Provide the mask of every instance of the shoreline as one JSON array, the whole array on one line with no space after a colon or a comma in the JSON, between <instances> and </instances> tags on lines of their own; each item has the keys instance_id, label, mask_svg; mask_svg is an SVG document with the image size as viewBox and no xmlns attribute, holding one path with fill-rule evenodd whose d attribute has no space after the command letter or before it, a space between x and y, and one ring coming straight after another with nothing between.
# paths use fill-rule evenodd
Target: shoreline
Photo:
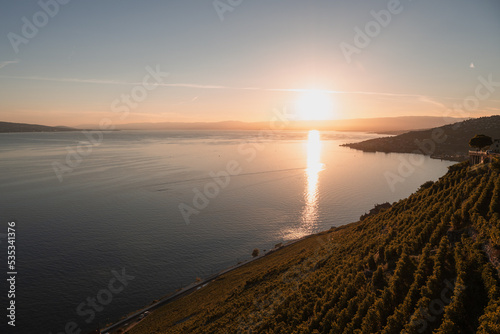
<instances>
[{"instance_id":1,"label":"shoreline","mask_svg":"<svg viewBox=\"0 0 500 334\"><path fill-rule=\"evenodd\" d=\"M160 299L156 299L150 304L132 312L119 320L101 330L104 333L116 333L117 330L124 329L122 325L127 324L124 334L133 327L141 322L144 318L138 318L146 312L151 312L160 308L177 300L192 294L205 287L223 275L238 269L243 268L276 252L287 248L299 242L338 230L343 229L353 224L361 223L362 219L350 222L340 226L333 226L326 230L320 231L294 240L290 240L278 247L276 246L268 251L253 258L241 261L231 266L221 270L201 280L189 284L164 295ZM469 159L467 158L463 160L454 160L447 157L431 156L418 152L395 152L373 151L367 151L360 149L350 147L349 144L343 144L339 146L344 146L356 150L368 153L384 153L407 154L420 154L438 160L454 162L458 163ZM415 192L419 189L417 188Z\"/></svg>"},{"instance_id":2,"label":"shoreline","mask_svg":"<svg viewBox=\"0 0 500 334\"><path fill-rule=\"evenodd\" d=\"M328 232L339 227L333 227L329 229L305 236L301 238L282 243L276 244L282 246L276 247L264 253L250 259L241 261L236 264L226 268L201 280L189 284L176 290L172 293L168 293L159 299L154 301L150 304L138 310L133 311L124 317L110 325L102 329L101 332L106 333L121 329L127 325L125 331L130 329L142 320L141 316L146 312L151 312L161 307L193 293L206 286L223 275L231 272L237 269L242 268L252 263L276 252L282 250L299 242ZM357 222L351 222L342 226L344 226ZM133 325L129 322L135 322Z\"/></svg>"},{"instance_id":3,"label":"shoreline","mask_svg":"<svg viewBox=\"0 0 500 334\"><path fill-rule=\"evenodd\" d=\"M426 156L436 160L455 162L461 162L465 161L469 159L468 155L437 154L429 155L425 154L418 150L409 152L407 151L382 150L370 149L365 149L356 147L359 143L347 143L339 145L343 147L348 147L348 148L366 153L383 153L390 154L388 153L403 154L416 154Z\"/></svg>"}]
</instances>

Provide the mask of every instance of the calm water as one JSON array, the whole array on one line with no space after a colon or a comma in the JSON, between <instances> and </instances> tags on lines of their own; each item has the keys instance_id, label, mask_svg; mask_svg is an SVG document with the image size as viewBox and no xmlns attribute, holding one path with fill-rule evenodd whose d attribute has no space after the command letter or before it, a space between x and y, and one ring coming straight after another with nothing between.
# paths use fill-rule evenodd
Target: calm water
<instances>
[{"instance_id":1,"label":"calm water","mask_svg":"<svg viewBox=\"0 0 500 334\"><path fill-rule=\"evenodd\" d=\"M269 249L278 243L355 221L377 203L397 201L415 191L425 181L439 179L452 163L428 159L392 191L384 175L387 171L397 173L401 158L409 159L410 155L364 153L338 146L343 143L365 140L376 136L360 133L275 132L271 137L250 131L205 132L173 131L157 132L124 131L104 133L102 144L91 151L71 173L65 173L60 183L52 167L53 162L65 163L67 148L75 149L80 142L87 140L81 133L29 133L0 135L0 202L1 232L6 233L8 219L17 221L17 333L61 333L70 320L85 331L120 317L178 288L250 257L253 248ZM121 272L124 268L127 274L134 277L122 291L110 294L108 285L114 276L112 270ZM87 300L97 297L108 303L91 319ZM189 216L188 225L178 207L182 202L198 212ZM5 264L6 242L2 233L2 260ZM192 202L198 190L210 196L198 195L197 202ZM216 183L211 176L211 172L221 176ZM227 177L228 164L234 175Z\"/></svg>"}]
</instances>

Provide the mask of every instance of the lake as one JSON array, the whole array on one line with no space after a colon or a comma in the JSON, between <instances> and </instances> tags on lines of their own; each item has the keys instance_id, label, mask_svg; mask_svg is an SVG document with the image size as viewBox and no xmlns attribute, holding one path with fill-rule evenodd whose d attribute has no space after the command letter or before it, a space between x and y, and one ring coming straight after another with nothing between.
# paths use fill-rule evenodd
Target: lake
<instances>
[{"instance_id":1,"label":"lake","mask_svg":"<svg viewBox=\"0 0 500 334\"><path fill-rule=\"evenodd\" d=\"M8 220L16 220L16 260L18 275L16 285L16 333L64 333L66 326L83 329L82 333L112 321L196 280L208 276L236 263L251 258L253 249L269 250L276 244L358 220L376 204L397 201L408 196L426 181L439 179L453 162L433 160L426 157L403 154L365 153L338 145L378 137L373 134L341 132L274 131L270 134L253 131L118 131L103 133L103 137L94 136L97 146L90 146L82 132L0 134L0 202L2 263L6 263L6 236ZM402 168L404 161L420 161L409 169ZM398 175L398 182L386 180L388 176Z\"/></svg>"}]
</instances>

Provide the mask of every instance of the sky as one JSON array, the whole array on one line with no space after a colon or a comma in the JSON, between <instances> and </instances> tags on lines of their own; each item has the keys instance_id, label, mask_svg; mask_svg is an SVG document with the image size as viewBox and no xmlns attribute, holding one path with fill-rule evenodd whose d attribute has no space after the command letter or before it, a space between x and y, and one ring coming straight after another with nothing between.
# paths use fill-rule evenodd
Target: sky
<instances>
[{"instance_id":1,"label":"sky","mask_svg":"<svg viewBox=\"0 0 500 334\"><path fill-rule=\"evenodd\" d=\"M275 110L290 110L300 116L321 109L316 118L340 119L405 116L440 116L475 117L500 114L500 2L496 0L369 0L206 0L142 0L42 0L38 1L3 1L0 15L0 121L72 126L95 124L106 118L117 124L143 122L268 121Z\"/></svg>"}]
</instances>

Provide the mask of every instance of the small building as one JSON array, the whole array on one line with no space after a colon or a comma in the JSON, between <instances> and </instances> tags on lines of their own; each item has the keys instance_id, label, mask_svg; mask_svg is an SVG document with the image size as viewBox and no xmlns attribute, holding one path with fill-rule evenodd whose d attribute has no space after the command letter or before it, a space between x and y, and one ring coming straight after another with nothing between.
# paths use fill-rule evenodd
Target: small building
<instances>
[{"instance_id":1,"label":"small building","mask_svg":"<svg viewBox=\"0 0 500 334\"><path fill-rule=\"evenodd\" d=\"M487 152L479 151L469 151L469 157L471 165L481 164L487 161L488 154Z\"/></svg>"},{"instance_id":2,"label":"small building","mask_svg":"<svg viewBox=\"0 0 500 334\"><path fill-rule=\"evenodd\" d=\"M491 161L491 158L495 157L499 158L500 156L500 139L494 139L493 142L486 151L469 151L469 157L471 165L486 163Z\"/></svg>"}]
</instances>

